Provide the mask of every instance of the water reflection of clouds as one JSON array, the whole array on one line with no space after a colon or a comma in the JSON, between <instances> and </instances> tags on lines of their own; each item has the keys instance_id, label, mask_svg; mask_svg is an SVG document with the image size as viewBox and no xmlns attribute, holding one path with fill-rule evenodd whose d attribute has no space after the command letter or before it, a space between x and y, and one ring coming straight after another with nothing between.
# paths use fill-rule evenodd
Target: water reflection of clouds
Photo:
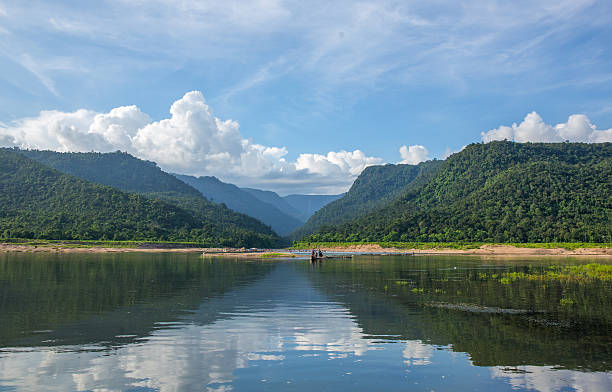
<instances>
[{"instance_id":1,"label":"water reflection of clouds","mask_svg":"<svg viewBox=\"0 0 612 392\"><path fill-rule=\"evenodd\" d=\"M149 337L135 344L126 345L100 355L100 351L86 352L55 351L51 350L20 352L5 352L0 359L0 384L19 386L20 390L37 390L42 384L49 390L122 390L129 386L149 388L164 391L199 389L206 385L211 390L230 390L235 370L248 367L251 361L285 361L285 352L293 350L303 352L307 355L317 352L326 352L329 359L363 355L368 350L376 347L371 340L365 338L363 332L354 322L346 310L337 305L311 306L298 309L282 306L256 314L251 310L247 316L238 315L206 325L186 324L179 328L158 329Z\"/></svg>"},{"instance_id":2,"label":"water reflection of clouds","mask_svg":"<svg viewBox=\"0 0 612 392\"><path fill-rule=\"evenodd\" d=\"M525 366L518 366L520 367L509 369L502 367L495 367L491 369L492 377L506 379L514 388L534 390L542 392L550 392L564 390L572 390L580 392L605 392L609 391L612 384L612 374L599 372L583 372L560 369L555 369L551 367Z\"/></svg>"},{"instance_id":3,"label":"water reflection of clouds","mask_svg":"<svg viewBox=\"0 0 612 392\"><path fill-rule=\"evenodd\" d=\"M243 379L245 373L238 370L269 365L290 367L296 359L312 364L316 361L351 366L360 363L355 369L370 370L385 369L392 379L396 370L419 365L426 368L422 374L461 372L471 377L469 363L465 356L451 351L443 354L461 366L443 367L435 347L418 340L382 344L383 337L366 335L349 310L339 303L330 302L305 281L285 272L284 274L203 302L183 323L159 322L149 337L136 339L134 343L107 350L98 345L90 348L96 351L73 351L84 347L63 347L7 351L0 352L0 387L15 386L20 390L39 391L42 385L48 391L82 390L109 391L140 387L164 391L194 390L229 391ZM549 391L571 388L580 391L607 391L612 383L610 374L555 370L550 368L524 367L529 373L512 373L493 367L491 378L514 388ZM275 369L274 374L283 378L283 369ZM417 376L419 368L413 368L410 375ZM377 362L370 366L371 359ZM491 382L486 372L484 377Z\"/></svg>"},{"instance_id":4,"label":"water reflection of clouds","mask_svg":"<svg viewBox=\"0 0 612 392\"><path fill-rule=\"evenodd\" d=\"M0 356L0 385L13 385L24 391L37 391L42 386L48 391L78 390L111 391L137 387L166 391L190 390L231 391L237 369L243 369L262 361L282 363L287 360L290 351L299 352L301 357L315 357L323 355L329 360L356 356L363 357L369 350L381 348L380 344L365 335L346 311L337 306L326 305L322 307L299 308L281 307L260 313L243 316L236 315L207 325L185 324L178 328L156 330L150 338L106 352L69 352L64 346L60 352L47 349L43 351L27 350L5 351ZM556 370L550 367L525 366L516 368L491 367L491 378L502 381L517 389L537 390L543 392L564 390L589 391L608 391L612 381L612 375L608 373L589 373L566 370ZM407 366L431 365L436 351L434 346L416 340L403 342L402 358Z\"/></svg>"},{"instance_id":5,"label":"water reflection of clouds","mask_svg":"<svg viewBox=\"0 0 612 392\"><path fill-rule=\"evenodd\" d=\"M434 353L434 349L432 345L424 344L419 340L415 340L411 341L407 341L405 344L405 347L403 351L404 363L409 366L422 365L427 365L432 364L430 360Z\"/></svg>"}]
</instances>

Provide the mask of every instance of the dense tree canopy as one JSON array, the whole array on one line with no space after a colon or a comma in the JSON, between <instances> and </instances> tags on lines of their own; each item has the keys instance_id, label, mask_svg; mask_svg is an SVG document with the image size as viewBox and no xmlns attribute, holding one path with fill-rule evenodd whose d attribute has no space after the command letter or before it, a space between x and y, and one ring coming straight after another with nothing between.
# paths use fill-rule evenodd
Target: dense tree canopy
<instances>
[{"instance_id":1,"label":"dense tree canopy","mask_svg":"<svg viewBox=\"0 0 612 392\"><path fill-rule=\"evenodd\" d=\"M328 225L338 225L364 215L392 201L404 192L424 184L436 173L442 161L433 160L415 165L400 164L396 165L389 164L381 166L371 166L366 168L355 181L348 192L343 197L330 203L319 210L307 221L305 225L294 233L294 238L300 238L313 233L320 227Z\"/></svg>"},{"instance_id":2,"label":"dense tree canopy","mask_svg":"<svg viewBox=\"0 0 612 392\"><path fill-rule=\"evenodd\" d=\"M84 153L29 150L19 150L26 156L65 173L100 184L110 186L126 192L139 193L154 193L197 197L201 196L198 191L172 175L162 171L154 162L142 160L124 152L104 153L94 152Z\"/></svg>"},{"instance_id":3,"label":"dense tree canopy","mask_svg":"<svg viewBox=\"0 0 612 392\"><path fill-rule=\"evenodd\" d=\"M58 171L26 157L18 150L0 149L0 237L7 238L11 237L57 239L150 240L183 241L194 241L209 245L248 246L272 246L277 244L278 239L270 229L257 220L234 212L221 205L216 205L200 197L166 195L163 199L120 191L111 187L93 183Z\"/></svg>"},{"instance_id":4,"label":"dense tree canopy","mask_svg":"<svg viewBox=\"0 0 612 392\"><path fill-rule=\"evenodd\" d=\"M340 225L321 227L319 232L308 238L314 241L474 241L497 242L611 242L612 227L612 144L550 143L523 144L510 142L493 142L486 144L473 144L444 161L435 175L422 185L405 190L397 199L366 215Z\"/></svg>"}]
</instances>

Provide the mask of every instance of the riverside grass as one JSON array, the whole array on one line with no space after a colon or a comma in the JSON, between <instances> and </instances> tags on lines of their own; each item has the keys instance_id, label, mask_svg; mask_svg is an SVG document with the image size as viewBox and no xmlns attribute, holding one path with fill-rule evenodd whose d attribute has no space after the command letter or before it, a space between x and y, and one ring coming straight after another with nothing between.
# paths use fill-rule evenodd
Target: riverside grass
<instances>
[{"instance_id":1,"label":"riverside grass","mask_svg":"<svg viewBox=\"0 0 612 392\"><path fill-rule=\"evenodd\" d=\"M586 242L574 243L563 243L559 242L541 243L496 243L474 242L318 242L296 241L290 249L302 249L344 247L351 247L369 245L377 245L383 248L408 249L417 249L421 250L434 249L455 249L462 250L477 249L485 245L513 246L519 248L536 248L551 249L560 248L568 250L575 250L581 248L612 248L612 243L590 243Z\"/></svg>"},{"instance_id":2,"label":"riverside grass","mask_svg":"<svg viewBox=\"0 0 612 392\"><path fill-rule=\"evenodd\" d=\"M288 253L273 252L271 253L265 253L260 255L259 257L262 258L292 258L296 257L295 255Z\"/></svg>"}]
</instances>

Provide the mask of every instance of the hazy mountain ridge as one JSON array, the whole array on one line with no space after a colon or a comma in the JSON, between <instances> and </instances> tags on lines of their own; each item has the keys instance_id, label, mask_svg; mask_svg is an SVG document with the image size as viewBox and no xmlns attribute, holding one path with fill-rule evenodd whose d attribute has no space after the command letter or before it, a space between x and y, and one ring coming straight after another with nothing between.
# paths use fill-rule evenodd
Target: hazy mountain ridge
<instances>
[{"instance_id":1,"label":"hazy mountain ridge","mask_svg":"<svg viewBox=\"0 0 612 392\"><path fill-rule=\"evenodd\" d=\"M589 144L577 143L532 143L493 142L486 144L473 144L446 159L430 181L404 192L399 198L364 216L334 227L322 227L321 232L311 236L311 240L334 241L474 241L497 242L555 242L610 241L612 223L612 143Z\"/></svg>"},{"instance_id":2,"label":"hazy mountain ridge","mask_svg":"<svg viewBox=\"0 0 612 392\"><path fill-rule=\"evenodd\" d=\"M177 174L173 174L179 179L190 185L199 191L204 196L218 203L223 203L229 208L235 211L243 213L258 219L271 226L274 231L281 235L285 235L301 226L303 222L290 215L285 213L272 204L264 202L250 193L232 184L222 182L215 177L209 176L205 176L197 177Z\"/></svg>"},{"instance_id":3,"label":"hazy mountain ridge","mask_svg":"<svg viewBox=\"0 0 612 392\"><path fill-rule=\"evenodd\" d=\"M301 218L306 221L316 212L328 204L342 197L345 194L331 195L312 195L293 194L282 197L284 200L295 209L301 212Z\"/></svg>"},{"instance_id":4,"label":"hazy mountain ridge","mask_svg":"<svg viewBox=\"0 0 612 392\"><path fill-rule=\"evenodd\" d=\"M271 191L263 190L252 188L239 188L248 193L259 200L274 206L278 209L284 213L297 219L303 224L305 220L302 220L303 212L295 208L291 205L282 197L275 192Z\"/></svg>"}]
</instances>

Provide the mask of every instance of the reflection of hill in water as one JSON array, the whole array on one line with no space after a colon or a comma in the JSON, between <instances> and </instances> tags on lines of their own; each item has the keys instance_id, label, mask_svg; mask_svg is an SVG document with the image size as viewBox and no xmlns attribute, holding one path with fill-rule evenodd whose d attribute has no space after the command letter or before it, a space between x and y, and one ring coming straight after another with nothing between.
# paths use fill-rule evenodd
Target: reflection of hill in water
<instances>
[{"instance_id":1,"label":"reflection of hill in water","mask_svg":"<svg viewBox=\"0 0 612 392\"><path fill-rule=\"evenodd\" d=\"M166 327L171 323L198 310L199 322L208 323L225 316L215 309L215 301L210 301L207 313L201 311L200 303L257 280L274 268L274 264L233 262L228 260L205 260L194 255L168 254L154 254L56 255L46 254L0 254L0 347L93 344L101 342L109 346L128 343L148 335L157 328Z\"/></svg>"},{"instance_id":2,"label":"reflection of hill in water","mask_svg":"<svg viewBox=\"0 0 612 392\"><path fill-rule=\"evenodd\" d=\"M546 365L565 368L610 371L612 312L608 286L600 284L570 286L548 282L547 287L535 286L535 282L520 282L505 286L495 279L483 279L470 259L428 258L403 259L388 257L324 263L315 267L299 262L290 264L236 262L229 260L204 260L192 255L30 255L0 255L0 347L49 346L97 344L101 347L112 347L149 338L158 330L174 328L173 323L207 326L245 315L257 320L258 314L280 306L289 306L312 310L310 303L326 304L320 294L348 309L346 316L352 318L363 331L357 339L334 339L350 342L351 348L364 338L420 341L437 345L451 345L454 351L469 353L475 365L490 366ZM324 347L334 326L329 324L325 334L320 336L305 329L297 335L306 347ZM565 308L559 305L559 298L573 297L579 306ZM525 310L525 313L502 312L498 309ZM281 313L279 317L293 317L291 312ZM455 306L448 304L472 304Z\"/></svg>"},{"instance_id":3,"label":"reflection of hill in water","mask_svg":"<svg viewBox=\"0 0 612 392\"><path fill-rule=\"evenodd\" d=\"M499 280L482 278L475 266L482 262L465 266L469 259L418 257L411 260L389 257L325 263L308 272L308 277L332 300L340 301L348 308L365 334L396 339L418 340L437 345L451 345L454 351L467 352L475 365L488 366L548 365L565 368L604 371L612 370L612 322L612 309L609 284L600 283L576 285L549 282L545 284L527 281L504 285ZM568 296L575 299L577 306L561 307L560 299ZM520 271L522 266L496 267ZM505 309L522 310L527 312L504 311ZM449 306L448 303L472 305Z\"/></svg>"},{"instance_id":4,"label":"reflection of hill in water","mask_svg":"<svg viewBox=\"0 0 612 392\"><path fill-rule=\"evenodd\" d=\"M324 371L315 375L303 370L302 364L320 355L324 370L330 368L329 359L343 358L347 355L365 355L374 343L365 338L348 311L339 304L328 302L304 275L296 272L293 263L267 263L257 262L248 264L255 272L248 281L241 281L223 293L201 299L200 303L173 319L177 323L145 323L142 333L131 341L136 344L125 344L103 353L98 352L107 349L107 343L100 339L112 338L117 329L95 334L96 330L107 328L102 320L109 318L115 320L129 311L112 311L58 328L58 330L79 328L82 333L91 333L100 344L43 348L33 347L26 350L5 350L0 357L0 390L4 381L8 386L45 385L50 390L125 390L137 387L165 390L229 390L236 381L239 385L234 390L253 390L253 380L241 378L246 374L273 363L281 378L285 371L296 377L306 376L311 384L313 378L324 379L329 374ZM207 277L214 279L237 263L226 260L214 260L216 274ZM341 378L324 382L327 387L334 381L343 386ZM77 336L71 342L80 343Z\"/></svg>"}]
</instances>

